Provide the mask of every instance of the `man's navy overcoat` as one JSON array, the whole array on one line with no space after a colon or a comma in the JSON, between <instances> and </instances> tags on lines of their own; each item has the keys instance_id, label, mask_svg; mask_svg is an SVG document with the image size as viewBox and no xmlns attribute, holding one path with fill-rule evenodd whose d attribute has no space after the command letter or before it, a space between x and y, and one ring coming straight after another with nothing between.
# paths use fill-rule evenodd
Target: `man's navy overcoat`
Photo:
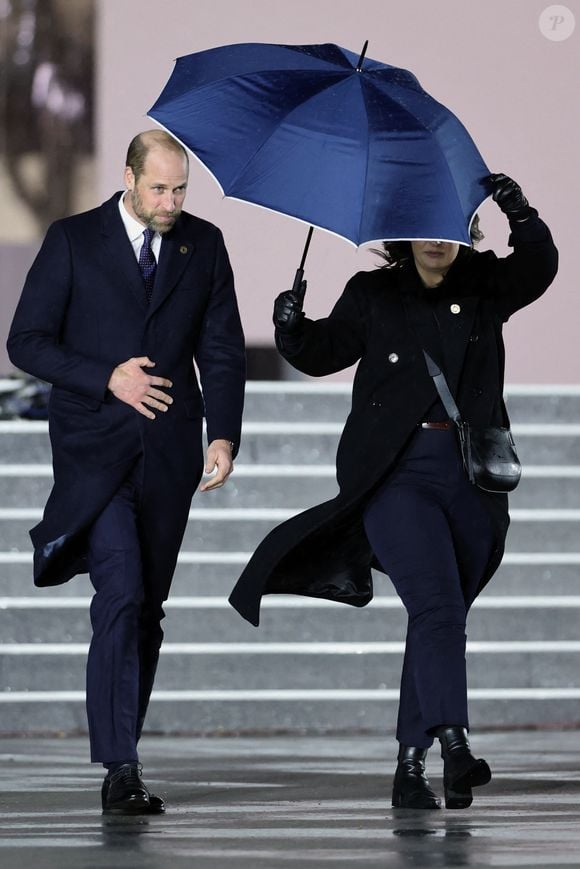
<instances>
[{"instance_id":1,"label":"man's navy overcoat","mask_svg":"<svg viewBox=\"0 0 580 869\"><path fill-rule=\"evenodd\" d=\"M311 376L324 376L359 362L353 385L352 407L339 444L337 456L338 497L300 513L274 529L257 548L230 596L230 603L250 622L258 626L261 596L267 593L295 593L363 606L372 598L371 566L381 570L368 544L363 525L364 505L393 468L417 427L437 400L437 392L425 364L422 349L427 349L443 369L461 374L452 385L463 418L475 426L504 425L509 423L503 400L504 356L502 326L513 313L541 296L557 272L557 253L547 226L535 214L524 223L512 225L513 254L500 259L491 251L467 251L457 258L433 298L426 300L414 265L355 274L327 319L307 320L299 337L277 335L278 348L294 367ZM501 560L509 520L506 495L480 492L496 527L496 545L481 587L490 578Z\"/></svg>"},{"instance_id":2,"label":"man's navy overcoat","mask_svg":"<svg viewBox=\"0 0 580 869\"><path fill-rule=\"evenodd\" d=\"M41 522L30 532L35 549L34 576L37 586L57 585L86 569L85 532L111 498L140 455L143 459L142 496L138 514L145 579L167 594L187 520L191 499L203 472L202 419L206 415L208 441L223 437L239 446L245 373L244 344L229 261L220 231L210 223L183 212L170 232L163 237L151 304L147 305L141 273L118 210L119 193L97 209L53 223L28 275L7 342L10 358L17 367L53 384L49 406L49 429L53 453L54 485ZM150 420L116 398L106 389L113 368L131 357L148 356L157 366L146 371L172 380L172 407ZM199 368L203 398L194 368L194 358Z\"/></svg>"}]
</instances>

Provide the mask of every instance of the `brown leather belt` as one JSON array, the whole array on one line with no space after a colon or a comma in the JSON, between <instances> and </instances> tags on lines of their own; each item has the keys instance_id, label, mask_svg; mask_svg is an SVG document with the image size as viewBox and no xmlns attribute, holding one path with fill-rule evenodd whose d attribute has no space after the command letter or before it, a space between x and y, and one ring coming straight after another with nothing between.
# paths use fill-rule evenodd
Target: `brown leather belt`
<instances>
[{"instance_id":1,"label":"brown leather belt","mask_svg":"<svg viewBox=\"0 0 580 869\"><path fill-rule=\"evenodd\" d=\"M427 422L423 422L419 424L422 429L447 430L451 429L453 426L453 420L447 420L445 421Z\"/></svg>"}]
</instances>

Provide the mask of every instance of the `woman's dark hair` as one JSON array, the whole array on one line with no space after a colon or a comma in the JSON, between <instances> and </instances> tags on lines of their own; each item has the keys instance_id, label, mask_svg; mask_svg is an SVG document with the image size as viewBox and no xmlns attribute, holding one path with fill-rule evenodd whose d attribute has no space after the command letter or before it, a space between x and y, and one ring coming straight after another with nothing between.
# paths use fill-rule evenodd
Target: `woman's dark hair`
<instances>
[{"instance_id":1,"label":"woman's dark hair","mask_svg":"<svg viewBox=\"0 0 580 869\"><path fill-rule=\"evenodd\" d=\"M377 254L386 262L380 268L397 268L403 266L412 259L412 249L410 241L385 241L383 244L383 249L373 249L372 252ZM473 219L470 229L470 234L472 247L484 239L484 235L480 228L479 221L479 216L476 214ZM461 245L460 252L466 248Z\"/></svg>"}]
</instances>

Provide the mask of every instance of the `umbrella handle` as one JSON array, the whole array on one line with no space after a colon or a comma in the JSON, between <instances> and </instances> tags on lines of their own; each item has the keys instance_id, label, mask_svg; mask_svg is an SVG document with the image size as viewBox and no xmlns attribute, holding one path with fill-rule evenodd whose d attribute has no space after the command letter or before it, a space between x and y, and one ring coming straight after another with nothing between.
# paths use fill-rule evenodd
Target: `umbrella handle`
<instances>
[{"instance_id":1,"label":"umbrella handle","mask_svg":"<svg viewBox=\"0 0 580 869\"><path fill-rule=\"evenodd\" d=\"M307 283L307 281L303 279L304 274L304 270L298 267L296 273L291 291L300 301L302 303L304 299Z\"/></svg>"}]
</instances>

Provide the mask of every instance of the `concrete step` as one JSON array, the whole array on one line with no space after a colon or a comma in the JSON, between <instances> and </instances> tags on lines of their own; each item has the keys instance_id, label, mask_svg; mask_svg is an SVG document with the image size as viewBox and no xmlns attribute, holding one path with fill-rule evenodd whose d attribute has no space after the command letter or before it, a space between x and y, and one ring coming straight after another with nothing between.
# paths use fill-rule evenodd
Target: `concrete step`
<instances>
[{"instance_id":1,"label":"concrete step","mask_svg":"<svg viewBox=\"0 0 580 869\"><path fill-rule=\"evenodd\" d=\"M314 378L305 378L299 381L249 381L246 386L246 395L244 415L246 421L256 421L268 419L284 419L293 420L297 418L322 421L343 421L350 410L352 387L350 383L331 382ZM505 391L505 397L512 422L540 422L580 420L580 387L573 385L527 385L507 384ZM8 384L12 390L15 384Z\"/></svg>"},{"instance_id":2,"label":"concrete step","mask_svg":"<svg viewBox=\"0 0 580 869\"><path fill-rule=\"evenodd\" d=\"M244 425L242 445L239 461L245 464L272 464L323 465L334 464L336 449L344 422L282 422L248 422ZM580 424L572 423L515 424L513 429L520 458L525 465L580 465ZM45 423L0 422L0 452L3 464L15 463L50 464L50 447Z\"/></svg>"},{"instance_id":3,"label":"concrete step","mask_svg":"<svg viewBox=\"0 0 580 869\"><path fill-rule=\"evenodd\" d=\"M209 495L197 496L194 505L205 508L258 508L263 507L299 509L333 498L338 492L334 465L250 465L237 463L233 474L225 487ZM524 467L522 482L510 500L511 506L526 508L539 507L580 508L580 466L528 466ZM46 501L52 485L52 471L50 465L0 465L0 504L2 508L40 508Z\"/></svg>"},{"instance_id":4,"label":"concrete step","mask_svg":"<svg viewBox=\"0 0 580 869\"><path fill-rule=\"evenodd\" d=\"M270 530L296 512L284 509L262 508L254 510L244 509L207 509L194 507L190 512L190 518L183 542L183 549L207 552L253 551ZM540 533L542 549L547 552L571 552L580 549L580 511L576 510L512 510L507 546L510 552L533 552L538 544ZM0 551L26 551L30 550L29 529L39 521L42 514L39 509L0 509Z\"/></svg>"},{"instance_id":5,"label":"concrete step","mask_svg":"<svg viewBox=\"0 0 580 869\"><path fill-rule=\"evenodd\" d=\"M251 552L268 530L295 511L335 496L334 453L350 404L350 386L311 381L284 384L248 384L242 453L229 486L219 492L196 497L164 624L166 639L147 727L162 732L350 731L394 729L406 618L387 577L376 574L376 601L362 610L299 598L267 597L259 631L241 619L225 601ZM507 399L525 475L512 500L512 520L505 562L470 614L468 660L472 726L530 726L580 723L580 699L577 579L580 566L580 387L510 387ZM88 607L92 589L86 575L54 590L32 589L29 528L38 521L51 483L50 453L45 423L0 422L0 613L0 732L85 732L84 665L90 633Z\"/></svg>"},{"instance_id":6,"label":"concrete step","mask_svg":"<svg viewBox=\"0 0 580 869\"><path fill-rule=\"evenodd\" d=\"M263 604L261 625L259 631L243 619L221 598L179 598L174 596L167 602L164 629L167 642L212 642L217 638L231 642L314 642L367 641L382 642L403 641L406 630L406 616L400 602L391 596L378 597L368 606L360 610L343 605L297 597L270 596ZM580 614L580 597L564 596L509 598L489 595L477 601L469 620L469 636L471 641L528 640L577 640ZM88 600L80 598L35 597L0 599L0 636L4 643L30 643L87 642L90 636Z\"/></svg>"},{"instance_id":7,"label":"concrete step","mask_svg":"<svg viewBox=\"0 0 580 869\"><path fill-rule=\"evenodd\" d=\"M496 596L533 595L574 595L579 591L580 553L508 553L498 571L483 594ZM227 597L247 562L250 553L214 553L181 551L172 587L172 595L180 597L206 596ZM78 576L66 584L52 588L48 591L32 588L32 555L24 553L0 553L0 593L7 597L28 595L32 598L48 594L55 597L88 597L94 593L87 575ZM388 578L379 572L374 572L375 594L383 596L396 595Z\"/></svg>"},{"instance_id":8,"label":"concrete step","mask_svg":"<svg viewBox=\"0 0 580 869\"><path fill-rule=\"evenodd\" d=\"M533 466L524 466L521 482L515 492L510 495L510 508L557 508L580 509L580 466L570 467L543 466L539 465Z\"/></svg>"},{"instance_id":9,"label":"concrete step","mask_svg":"<svg viewBox=\"0 0 580 869\"><path fill-rule=\"evenodd\" d=\"M244 410L244 422L258 422L264 420L272 420L336 422L344 421L350 410L352 385L347 383L330 383L309 378L307 381L293 382L255 381L247 383Z\"/></svg>"},{"instance_id":10,"label":"concrete step","mask_svg":"<svg viewBox=\"0 0 580 869\"><path fill-rule=\"evenodd\" d=\"M380 689L376 691L315 690L281 691L217 692L207 691L191 692L176 698L174 692L154 692L147 716L145 733L182 734L240 734L253 735L272 732L293 733L394 733L398 706L398 689ZM576 727L580 725L580 689L484 689L470 691L470 722L473 729L527 727ZM87 732L85 698L82 692L9 692L0 697L0 710L3 734L83 734Z\"/></svg>"},{"instance_id":11,"label":"concrete step","mask_svg":"<svg viewBox=\"0 0 580 869\"><path fill-rule=\"evenodd\" d=\"M249 382L246 389L245 420L249 422L272 419L323 421L344 421L350 409L352 386L347 383L332 383L312 378L297 382ZM506 403L512 422L533 422L580 421L580 387L573 385L507 385L505 392Z\"/></svg>"},{"instance_id":12,"label":"concrete step","mask_svg":"<svg viewBox=\"0 0 580 869\"><path fill-rule=\"evenodd\" d=\"M235 508L286 507L290 509L298 509L333 498L338 492L334 465L302 467L291 465L249 465L236 463L234 473L224 488L207 494L198 493L194 505L206 509L231 507ZM0 507L39 508L45 504L52 486L52 468L48 465L14 465L0 465Z\"/></svg>"},{"instance_id":13,"label":"concrete step","mask_svg":"<svg viewBox=\"0 0 580 869\"><path fill-rule=\"evenodd\" d=\"M303 424L294 432L288 425L286 434L269 425L259 423L260 431L255 431L248 425L243 437L240 458L244 463L313 465L334 463L342 425L328 424L325 429L310 431ZM538 465L580 465L580 425L547 425L534 426L533 430L513 426L519 457L523 464Z\"/></svg>"},{"instance_id":14,"label":"concrete step","mask_svg":"<svg viewBox=\"0 0 580 869\"><path fill-rule=\"evenodd\" d=\"M399 685L404 651L403 643L249 643L243 644L197 643L177 644L168 642L163 647L155 684L160 691L300 689L377 689L395 688ZM469 643L467 652L469 684L472 689L487 689L575 687L579 683L580 641L549 643L530 642ZM28 691L82 691L85 687L85 667L88 646L82 644L28 645L20 643L13 646L0 645L0 692L15 690L24 685Z\"/></svg>"}]
</instances>

